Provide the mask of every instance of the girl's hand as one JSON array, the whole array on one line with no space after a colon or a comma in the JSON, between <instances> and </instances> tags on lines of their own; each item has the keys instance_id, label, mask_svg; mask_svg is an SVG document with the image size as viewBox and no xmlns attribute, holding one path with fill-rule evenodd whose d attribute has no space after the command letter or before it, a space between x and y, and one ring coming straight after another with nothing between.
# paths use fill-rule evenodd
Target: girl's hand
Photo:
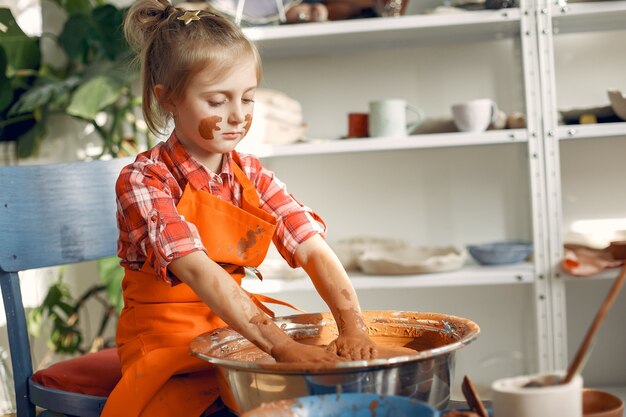
<instances>
[{"instance_id":1,"label":"girl's hand","mask_svg":"<svg viewBox=\"0 0 626 417\"><path fill-rule=\"evenodd\" d=\"M378 352L376 345L369 337L366 333L358 332L343 333L334 341L329 345L328 349L343 358L349 360L368 360L376 358Z\"/></svg>"},{"instance_id":2,"label":"girl's hand","mask_svg":"<svg viewBox=\"0 0 626 417\"><path fill-rule=\"evenodd\" d=\"M278 345L271 349L271 354L277 362L308 362L312 363L325 362L336 362L342 360L337 354L322 347L302 344L294 341L289 343Z\"/></svg>"}]
</instances>

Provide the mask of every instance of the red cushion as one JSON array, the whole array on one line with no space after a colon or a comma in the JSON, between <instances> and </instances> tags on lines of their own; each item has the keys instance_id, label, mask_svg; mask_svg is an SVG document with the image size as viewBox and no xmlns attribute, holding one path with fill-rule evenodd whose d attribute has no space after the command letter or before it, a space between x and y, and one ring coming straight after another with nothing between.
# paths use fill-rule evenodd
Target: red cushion
<instances>
[{"instance_id":1,"label":"red cushion","mask_svg":"<svg viewBox=\"0 0 626 417\"><path fill-rule=\"evenodd\" d=\"M107 397L121 378L121 367L116 348L111 348L56 363L45 369L36 372L31 379L44 386L55 389L98 396Z\"/></svg>"}]
</instances>

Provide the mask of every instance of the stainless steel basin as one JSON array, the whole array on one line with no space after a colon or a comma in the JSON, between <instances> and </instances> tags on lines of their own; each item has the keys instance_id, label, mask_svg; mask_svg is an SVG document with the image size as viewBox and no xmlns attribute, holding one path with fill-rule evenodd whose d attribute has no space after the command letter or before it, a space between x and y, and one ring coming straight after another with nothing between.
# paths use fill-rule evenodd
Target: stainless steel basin
<instances>
[{"instance_id":1,"label":"stainless steel basin","mask_svg":"<svg viewBox=\"0 0 626 417\"><path fill-rule=\"evenodd\" d=\"M267 402L319 394L354 392L405 396L426 402L441 410L447 405L454 371L455 352L476 338L479 332L479 326L468 319L437 313L393 311L365 311L363 314L371 336L378 343L389 346L408 347L416 350L415 354L384 359L338 362L323 368L277 363L236 332L228 328L220 329L198 336L190 346L193 354L216 365L219 369L222 397L228 407L239 412L244 412ZM275 318L275 322L293 338L304 343L326 344L336 337L337 329L331 313L314 313Z\"/></svg>"}]
</instances>

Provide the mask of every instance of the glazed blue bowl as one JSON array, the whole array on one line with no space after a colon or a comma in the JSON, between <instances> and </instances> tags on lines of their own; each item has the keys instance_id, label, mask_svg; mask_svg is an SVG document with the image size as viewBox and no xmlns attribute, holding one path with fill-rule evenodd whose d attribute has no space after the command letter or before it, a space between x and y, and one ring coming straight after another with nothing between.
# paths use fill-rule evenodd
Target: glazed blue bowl
<instances>
[{"instance_id":1,"label":"glazed blue bowl","mask_svg":"<svg viewBox=\"0 0 626 417\"><path fill-rule=\"evenodd\" d=\"M467 248L471 256L481 265L496 265L513 264L523 262L528 259L532 252L532 244L524 241L504 241L486 244L474 245L468 245Z\"/></svg>"},{"instance_id":2,"label":"glazed blue bowl","mask_svg":"<svg viewBox=\"0 0 626 417\"><path fill-rule=\"evenodd\" d=\"M268 416L279 417L410 417L440 417L440 412L423 402L406 397L363 393L344 393L308 396L296 398L292 400L283 400L266 403L244 413L240 417L264 417Z\"/></svg>"}]
</instances>

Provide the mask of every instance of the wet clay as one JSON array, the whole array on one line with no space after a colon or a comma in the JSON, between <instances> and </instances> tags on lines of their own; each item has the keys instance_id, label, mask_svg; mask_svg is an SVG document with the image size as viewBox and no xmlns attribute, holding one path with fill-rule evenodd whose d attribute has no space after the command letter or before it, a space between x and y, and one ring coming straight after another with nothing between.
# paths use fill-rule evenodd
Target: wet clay
<instances>
[{"instance_id":1,"label":"wet clay","mask_svg":"<svg viewBox=\"0 0 626 417\"><path fill-rule=\"evenodd\" d=\"M214 131L218 131L222 129L216 125L223 120L222 117L216 116L211 116L206 118L205 118L200 121L199 130L200 135L206 140L214 140Z\"/></svg>"},{"instance_id":2,"label":"wet clay","mask_svg":"<svg viewBox=\"0 0 626 417\"><path fill-rule=\"evenodd\" d=\"M478 326L469 320L433 313L414 313L400 312L401 318L392 312L368 312L363 312L369 336L377 346L377 354L375 359L383 359L415 355L419 352L428 351L458 342L478 333ZM297 370L314 371L335 367L334 363L276 363L272 357L233 332L229 329L223 329L200 336L193 341L191 348L193 352L228 361L253 363L276 370ZM286 330L292 339L304 344L327 347L338 337L337 326L329 313L293 315L289 319L292 326L300 326ZM229 341L221 338L228 337Z\"/></svg>"},{"instance_id":3,"label":"wet clay","mask_svg":"<svg viewBox=\"0 0 626 417\"><path fill-rule=\"evenodd\" d=\"M249 131L252 123L253 118L251 114L247 114L245 117L246 125L245 123L244 130L244 135Z\"/></svg>"},{"instance_id":4,"label":"wet clay","mask_svg":"<svg viewBox=\"0 0 626 417\"><path fill-rule=\"evenodd\" d=\"M386 359L400 356L413 355L420 351L436 348L454 342L455 338L437 331L430 331L424 329L393 324L369 325L370 337L377 346L377 352L374 359ZM235 345L231 345L213 355L222 359L239 362L254 362L258 364L272 364L291 369L295 367L288 364L277 364L272 357L255 346L243 341ZM323 347L327 347L334 341L338 334L335 326L327 326L317 336L303 335L291 335L300 343ZM301 364L302 368L311 369L310 364ZM328 367L330 364L319 364L320 369Z\"/></svg>"}]
</instances>

